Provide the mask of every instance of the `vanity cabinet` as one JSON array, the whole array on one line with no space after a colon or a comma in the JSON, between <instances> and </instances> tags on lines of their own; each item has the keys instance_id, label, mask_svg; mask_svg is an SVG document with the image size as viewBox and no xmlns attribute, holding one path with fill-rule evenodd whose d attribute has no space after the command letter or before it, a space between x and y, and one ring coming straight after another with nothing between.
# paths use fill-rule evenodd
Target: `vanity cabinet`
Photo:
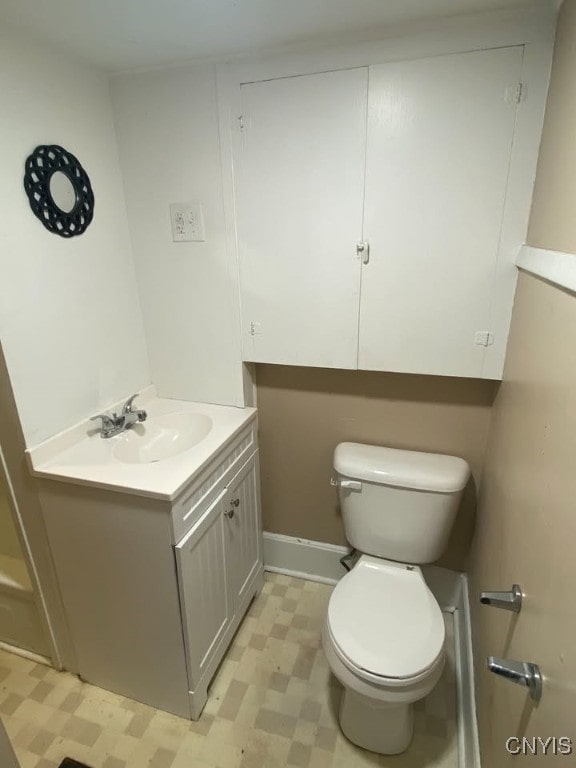
<instances>
[{"instance_id":1,"label":"vanity cabinet","mask_svg":"<svg viewBox=\"0 0 576 768\"><path fill-rule=\"evenodd\" d=\"M220 648L227 645L231 625L252 596L255 580L261 570L258 491L259 485L257 456L253 455L221 492L190 530L176 546L176 554L183 620L186 642L189 678L192 690L199 690L212 675L222 656Z\"/></svg>"},{"instance_id":2,"label":"vanity cabinet","mask_svg":"<svg viewBox=\"0 0 576 768\"><path fill-rule=\"evenodd\" d=\"M198 470L173 498L154 498L148 493L109 490L47 479L47 471L38 483L48 536L76 659L76 671L85 681L186 718L198 719L206 702L208 686L253 597L260 591L263 581L258 452L255 414Z\"/></svg>"},{"instance_id":3,"label":"vanity cabinet","mask_svg":"<svg viewBox=\"0 0 576 768\"><path fill-rule=\"evenodd\" d=\"M260 524L258 498L260 483L258 468L255 457L246 463L230 482L227 493L223 499L226 522L225 531L230 576L228 581L230 598L234 607L243 604L248 594L250 585L259 567L261 559L259 534Z\"/></svg>"},{"instance_id":4,"label":"vanity cabinet","mask_svg":"<svg viewBox=\"0 0 576 768\"><path fill-rule=\"evenodd\" d=\"M497 378L501 376L515 281L514 258L525 234L530 197L510 191L511 165L524 110L522 76L524 46L518 45L248 83L241 85L241 129L235 152L238 245L242 308L243 357L246 361L473 377ZM522 163L536 163L537 143L530 152L523 146Z\"/></svg>"},{"instance_id":5,"label":"vanity cabinet","mask_svg":"<svg viewBox=\"0 0 576 768\"><path fill-rule=\"evenodd\" d=\"M195 689L205 674L215 650L222 642L232 619L233 611L229 586L225 528L226 524L223 496L227 493L223 491L221 496L213 503L182 541L176 545L176 553L184 629L185 633L189 674L191 689Z\"/></svg>"}]
</instances>

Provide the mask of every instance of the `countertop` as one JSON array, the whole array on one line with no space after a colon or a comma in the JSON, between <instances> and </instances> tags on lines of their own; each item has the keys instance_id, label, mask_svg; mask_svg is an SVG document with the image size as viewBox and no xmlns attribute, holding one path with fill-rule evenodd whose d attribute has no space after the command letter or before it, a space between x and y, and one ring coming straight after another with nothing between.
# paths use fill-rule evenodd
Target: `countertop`
<instances>
[{"instance_id":1,"label":"countertop","mask_svg":"<svg viewBox=\"0 0 576 768\"><path fill-rule=\"evenodd\" d=\"M197 444L178 455L155 462L139 464L122 462L114 456L114 449L122 435L104 439L100 435L95 423L89 420L82 422L27 451L27 457L33 476L166 500L174 500L182 489L210 462L219 451L251 421L256 419L257 411L253 408L241 408L159 398L152 386L143 391L134 404L134 408L145 408L149 418L176 413L202 413L212 418L212 428L208 435Z\"/></svg>"}]
</instances>

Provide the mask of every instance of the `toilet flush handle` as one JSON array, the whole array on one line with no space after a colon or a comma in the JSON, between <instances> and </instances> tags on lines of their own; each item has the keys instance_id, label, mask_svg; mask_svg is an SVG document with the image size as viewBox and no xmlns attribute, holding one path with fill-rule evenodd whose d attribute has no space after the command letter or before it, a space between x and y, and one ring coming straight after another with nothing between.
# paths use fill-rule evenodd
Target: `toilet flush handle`
<instances>
[{"instance_id":1,"label":"toilet flush handle","mask_svg":"<svg viewBox=\"0 0 576 768\"><path fill-rule=\"evenodd\" d=\"M362 484L360 481L350 480L335 479L334 477L330 477L330 485L336 487L340 487L345 489L352 490L360 491L362 488Z\"/></svg>"},{"instance_id":2,"label":"toilet flush handle","mask_svg":"<svg viewBox=\"0 0 576 768\"><path fill-rule=\"evenodd\" d=\"M340 487L344 489L351 490L360 491L362 488L362 484L360 481L352 480L340 480L339 483Z\"/></svg>"}]
</instances>

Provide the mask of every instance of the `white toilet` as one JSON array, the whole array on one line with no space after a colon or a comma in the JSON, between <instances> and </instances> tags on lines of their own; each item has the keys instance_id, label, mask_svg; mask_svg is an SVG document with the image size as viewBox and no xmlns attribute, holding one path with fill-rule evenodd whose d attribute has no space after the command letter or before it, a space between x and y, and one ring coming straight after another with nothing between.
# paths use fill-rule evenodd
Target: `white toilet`
<instances>
[{"instance_id":1,"label":"white toilet","mask_svg":"<svg viewBox=\"0 0 576 768\"><path fill-rule=\"evenodd\" d=\"M425 581L418 565L435 561L443 553L470 470L467 463L461 458L352 443L341 443L335 448L334 461L347 540L361 555L353 569L338 583L330 599L323 634L323 645L332 671L345 688L340 708L340 725L346 737L358 746L383 754L399 754L409 746L413 732L413 703L427 695L439 680L443 670L445 629L441 610Z\"/></svg>"}]
</instances>

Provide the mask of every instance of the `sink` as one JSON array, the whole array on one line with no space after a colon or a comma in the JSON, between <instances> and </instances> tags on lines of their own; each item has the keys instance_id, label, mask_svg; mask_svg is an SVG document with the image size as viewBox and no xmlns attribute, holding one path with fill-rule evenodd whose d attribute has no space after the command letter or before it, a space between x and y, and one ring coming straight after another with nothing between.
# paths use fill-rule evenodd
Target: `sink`
<instances>
[{"instance_id":1,"label":"sink","mask_svg":"<svg viewBox=\"0 0 576 768\"><path fill-rule=\"evenodd\" d=\"M147 421L136 425L122 434L113 450L115 458L121 462L132 464L143 464L161 461L179 455L201 442L210 432L213 425L212 420L209 416L199 413L187 413L181 412L149 417Z\"/></svg>"}]
</instances>

